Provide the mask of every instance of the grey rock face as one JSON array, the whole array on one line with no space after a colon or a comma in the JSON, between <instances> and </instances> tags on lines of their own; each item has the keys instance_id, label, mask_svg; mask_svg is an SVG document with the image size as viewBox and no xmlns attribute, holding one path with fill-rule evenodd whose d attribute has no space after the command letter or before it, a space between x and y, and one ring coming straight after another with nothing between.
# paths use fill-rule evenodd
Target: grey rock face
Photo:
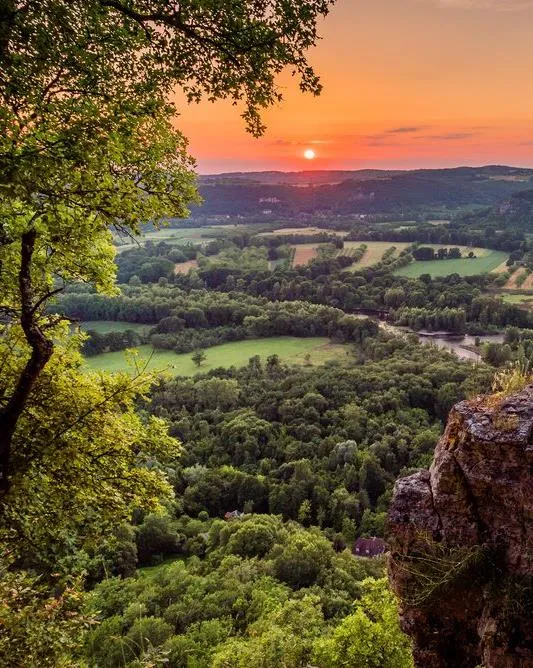
<instances>
[{"instance_id":1,"label":"grey rock face","mask_svg":"<svg viewBox=\"0 0 533 668\"><path fill-rule=\"evenodd\" d=\"M529 386L519 393L500 400L490 397L460 403L451 411L446 431L438 443L431 469L397 481L389 516L391 555L389 561L390 582L401 599L402 627L413 638L416 665L421 667L450 668L533 668L533 386Z\"/></svg>"}]
</instances>

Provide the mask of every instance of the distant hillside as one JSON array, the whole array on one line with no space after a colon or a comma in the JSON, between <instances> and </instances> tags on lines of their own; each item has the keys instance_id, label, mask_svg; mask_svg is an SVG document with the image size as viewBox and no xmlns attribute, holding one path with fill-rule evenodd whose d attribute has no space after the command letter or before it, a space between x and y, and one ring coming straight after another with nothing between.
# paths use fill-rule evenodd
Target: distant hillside
<instances>
[{"instance_id":1,"label":"distant hillside","mask_svg":"<svg viewBox=\"0 0 533 668\"><path fill-rule=\"evenodd\" d=\"M529 190L521 191L487 209L463 215L459 221L473 228L490 226L495 229L512 229L524 232L533 232L533 190Z\"/></svg>"},{"instance_id":2,"label":"distant hillside","mask_svg":"<svg viewBox=\"0 0 533 668\"><path fill-rule=\"evenodd\" d=\"M363 181L374 179L383 179L403 172L396 170L363 170L351 171L329 170L310 170L297 172L266 171L262 172L239 172L200 176L200 183L206 185L224 185L244 183L259 185L295 185L299 187L313 185L331 185L341 183L346 180Z\"/></svg>"},{"instance_id":3,"label":"distant hillside","mask_svg":"<svg viewBox=\"0 0 533 668\"><path fill-rule=\"evenodd\" d=\"M490 207L516 193L533 187L533 170L501 166L488 166L477 168L464 167L452 169L401 171L364 170L351 172L345 171L232 173L200 177L200 190L204 200L203 207L194 209L193 214L204 215L260 215L266 212L282 216L320 213L341 215L402 212L441 207L453 209L473 205Z\"/></svg>"}]
</instances>

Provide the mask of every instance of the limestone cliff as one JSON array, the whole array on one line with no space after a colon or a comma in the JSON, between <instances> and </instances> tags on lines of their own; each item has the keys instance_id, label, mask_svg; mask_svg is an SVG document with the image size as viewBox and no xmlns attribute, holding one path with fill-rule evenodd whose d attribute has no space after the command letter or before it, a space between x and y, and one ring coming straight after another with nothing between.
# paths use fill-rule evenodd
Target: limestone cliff
<instances>
[{"instance_id":1,"label":"limestone cliff","mask_svg":"<svg viewBox=\"0 0 533 668\"><path fill-rule=\"evenodd\" d=\"M458 404L451 412L446 430L437 447L431 469L397 481L389 515L391 551L389 561L390 582L401 599L402 628L413 638L416 666L427 668L533 668L533 385L517 394L503 398L480 398Z\"/></svg>"}]
</instances>

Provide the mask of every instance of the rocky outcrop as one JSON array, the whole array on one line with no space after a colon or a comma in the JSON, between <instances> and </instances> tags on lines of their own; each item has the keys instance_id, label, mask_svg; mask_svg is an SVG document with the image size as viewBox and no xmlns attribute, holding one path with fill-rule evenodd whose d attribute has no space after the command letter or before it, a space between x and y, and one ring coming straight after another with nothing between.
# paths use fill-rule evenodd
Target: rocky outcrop
<instances>
[{"instance_id":1,"label":"rocky outcrop","mask_svg":"<svg viewBox=\"0 0 533 668\"><path fill-rule=\"evenodd\" d=\"M438 444L430 470L417 473L396 483L389 516L390 542L389 574L392 587L400 597L402 627L413 639L416 666L427 668L533 668L533 385L517 394L503 398L488 397L460 403L451 412L446 430Z\"/></svg>"}]
</instances>

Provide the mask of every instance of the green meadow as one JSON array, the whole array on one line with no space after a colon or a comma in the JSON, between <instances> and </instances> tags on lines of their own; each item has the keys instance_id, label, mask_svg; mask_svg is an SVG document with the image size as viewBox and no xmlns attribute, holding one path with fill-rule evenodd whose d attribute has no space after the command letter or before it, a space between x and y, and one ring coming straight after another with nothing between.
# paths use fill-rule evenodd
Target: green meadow
<instances>
[{"instance_id":1,"label":"green meadow","mask_svg":"<svg viewBox=\"0 0 533 668\"><path fill-rule=\"evenodd\" d=\"M309 354L311 364L320 365L332 360L342 360L347 358L349 347L345 345L333 344L327 338L321 337L302 338L283 336L278 337L255 339L226 343L206 349L206 360L199 368L192 362L191 353L177 354L171 351L156 351L149 345L143 345L136 349L139 357L147 366L147 370L167 372L173 375L191 376L200 372L204 373L213 369L221 367L228 368L232 366L240 367L246 365L251 357L258 355L264 360L268 356L276 354L285 362L300 365L307 364L306 355ZM93 370L116 371L126 371L132 368L127 354L121 351L105 353L87 358L86 365Z\"/></svg>"},{"instance_id":2,"label":"green meadow","mask_svg":"<svg viewBox=\"0 0 533 668\"><path fill-rule=\"evenodd\" d=\"M515 304L527 304L533 302L533 294L512 294L502 293L501 296L505 302Z\"/></svg>"},{"instance_id":3,"label":"green meadow","mask_svg":"<svg viewBox=\"0 0 533 668\"><path fill-rule=\"evenodd\" d=\"M189 243L202 244L219 237L222 234L234 231L241 232L244 230L254 233L263 227L259 224L251 224L237 225L232 224L200 227L163 227L157 230L149 231L144 233L140 236L133 239L125 238L115 235L115 240L117 244L116 248L118 252L144 245L148 240L157 243L163 241L169 244L185 244Z\"/></svg>"},{"instance_id":4,"label":"green meadow","mask_svg":"<svg viewBox=\"0 0 533 668\"><path fill-rule=\"evenodd\" d=\"M445 276L456 273L462 276L470 276L485 273L492 272L508 259L508 254L502 251L494 251L483 249L484 254L471 259L465 258L445 260L415 261L408 265L396 271L396 275L406 276L412 278L417 278L423 274L429 274L435 277ZM477 254L478 249L472 249Z\"/></svg>"},{"instance_id":5,"label":"green meadow","mask_svg":"<svg viewBox=\"0 0 533 668\"><path fill-rule=\"evenodd\" d=\"M117 248L118 252L144 245L148 241L152 241L156 243L163 241L170 244L185 244L190 242L197 243L204 243L215 237L216 233L220 234L223 227L176 228L164 227L158 230L147 232L134 239L124 239L116 238L118 243Z\"/></svg>"}]
</instances>

